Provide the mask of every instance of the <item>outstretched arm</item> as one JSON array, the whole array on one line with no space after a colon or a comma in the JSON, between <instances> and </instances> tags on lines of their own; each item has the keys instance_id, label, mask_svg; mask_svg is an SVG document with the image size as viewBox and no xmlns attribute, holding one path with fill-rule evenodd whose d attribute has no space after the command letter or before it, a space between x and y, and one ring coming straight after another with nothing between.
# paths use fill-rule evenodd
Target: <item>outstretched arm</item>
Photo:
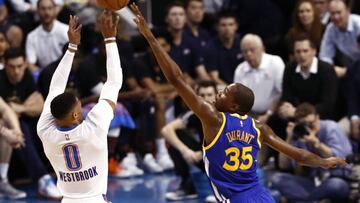
<instances>
[{"instance_id":1,"label":"outstretched arm","mask_svg":"<svg viewBox=\"0 0 360 203\"><path fill-rule=\"evenodd\" d=\"M210 104L206 102L201 97L197 96L189 84L187 84L184 78L184 75L178 66L170 57L157 41L149 29L147 24L144 19L142 15L135 4L131 4L131 8L137 17L134 20L138 27L140 32L145 38L149 44L162 71L167 79L177 90L179 94L188 106L201 120L204 123L217 126L221 123L222 119L220 113Z\"/></svg>"},{"instance_id":2,"label":"outstretched arm","mask_svg":"<svg viewBox=\"0 0 360 203\"><path fill-rule=\"evenodd\" d=\"M315 154L312 153L306 150L295 147L289 144L280 138L273 132L271 128L266 125L262 125L264 126L260 126L260 129L263 143L267 144L274 149L284 154L290 158L295 160L298 163L306 166L328 168L333 168L339 165L342 166L346 166L347 164L344 159L333 157L328 158L324 159Z\"/></svg>"},{"instance_id":3,"label":"outstretched arm","mask_svg":"<svg viewBox=\"0 0 360 203\"><path fill-rule=\"evenodd\" d=\"M119 17L117 16L115 20L113 14L109 11L105 10L102 14L100 18L101 22L100 27L101 25L101 31L105 41L107 60L106 58L107 80L102 88L100 96L100 100L102 99L107 101L115 111L115 105L117 102L119 91L122 85L123 81L123 76L119 54L117 45L116 40L117 30L117 26L119 22Z\"/></svg>"},{"instance_id":4,"label":"outstretched arm","mask_svg":"<svg viewBox=\"0 0 360 203\"><path fill-rule=\"evenodd\" d=\"M43 129L44 130L47 129L53 121L53 117L51 116L50 109L50 105L52 100L57 96L65 91L66 86L71 69L75 53L77 49L77 46L80 42L80 34L82 26L78 24L78 18L75 16L70 16L69 25L68 35L69 39L69 47L59 64L57 68L52 77L49 89L49 93L45 101L43 109L37 125L37 132L41 139Z\"/></svg>"}]
</instances>

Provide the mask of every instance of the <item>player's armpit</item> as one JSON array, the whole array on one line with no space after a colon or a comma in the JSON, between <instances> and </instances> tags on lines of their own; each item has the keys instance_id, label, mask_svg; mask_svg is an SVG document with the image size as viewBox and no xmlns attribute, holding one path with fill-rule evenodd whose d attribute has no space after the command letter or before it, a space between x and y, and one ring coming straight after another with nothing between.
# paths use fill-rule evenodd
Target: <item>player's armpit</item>
<instances>
[{"instance_id":1,"label":"player's armpit","mask_svg":"<svg viewBox=\"0 0 360 203\"><path fill-rule=\"evenodd\" d=\"M116 105L114 102L108 99L101 99L104 100L109 103L109 104L112 108L114 112L115 111Z\"/></svg>"}]
</instances>

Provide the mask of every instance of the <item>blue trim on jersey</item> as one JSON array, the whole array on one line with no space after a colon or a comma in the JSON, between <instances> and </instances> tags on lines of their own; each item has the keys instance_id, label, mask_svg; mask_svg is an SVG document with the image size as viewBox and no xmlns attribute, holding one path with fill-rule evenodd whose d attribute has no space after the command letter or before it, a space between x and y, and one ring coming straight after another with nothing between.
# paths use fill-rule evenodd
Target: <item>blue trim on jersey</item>
<instances>
[{"instance_id":1,"label":"blue trim on jersey","mask_svg":"<svg viewBox=\"0 0 360 203\"><path fill-rule=\"evenodd\" d=\"M74 125L76 124L73 125L69 127L57 127L58 130L64 132L69 131L74 129L79 125Z\"/></svg>"},{"instance_id":2,"label":"blue trim on jersey","mask_svg":"<svg viewBox=\"0 0 360 203\"><path fill-rule=\"evenodd\" d=\"M256 128L255 122L251 116L245 115L241 116L237 114L224 113L225 118L223 120L222 126L218 133L214 143L207 150L203 148L206 172L210 180L215 196L220 202L231 198L235 195L245 193L253 188L257 188L260 184L256 173L257 167L257 155L260 149L261 144L259 139L260 133L259 129Z\"/></svg>"}]
</instances>

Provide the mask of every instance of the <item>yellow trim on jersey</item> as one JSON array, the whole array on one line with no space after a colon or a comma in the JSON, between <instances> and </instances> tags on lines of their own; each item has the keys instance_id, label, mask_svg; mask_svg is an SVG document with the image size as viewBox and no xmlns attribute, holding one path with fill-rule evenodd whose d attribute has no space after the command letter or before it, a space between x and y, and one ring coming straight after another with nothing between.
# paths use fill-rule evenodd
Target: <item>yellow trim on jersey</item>
<instances>
[{"instance_id":1,"label":"yellow trim on jersey","mask_svg":"<svg viewBox=\"0 0 360 203\"><path fill-rule=\"evenodd\" d=\"M260 139L261 132L256 126L255 121L252 117L253 128L254 127L257 132L258 136L257 137L257 141L260 148L261 148L261 144Z\"/></svg>"},{"instance_id":2,"label":"yellow trim on jersey","mask_svg":"<svg viewBox=\"0 0 360 203\"><path fill-rule=\"evenodd\" d=\"M242 116L236 113L232 114L229 115L245 120L246 118L247 120L248 115L246 115Z\"/></svg>"},{"instance_id":3,"label":"yellow trim on jersey","mask_svg":"<svg viewBox=\"0 0 360 203\"><path fill-rule=\"evenodd\" d=\"M210 149L216 142L220 136L224 128L226 121L226 117L224 113L222 112L220 112L223 118L223 121L219 130L216 136L211 143L207 146L203 146L203 149L206 150Z\"/></svg>"}]
</instances>

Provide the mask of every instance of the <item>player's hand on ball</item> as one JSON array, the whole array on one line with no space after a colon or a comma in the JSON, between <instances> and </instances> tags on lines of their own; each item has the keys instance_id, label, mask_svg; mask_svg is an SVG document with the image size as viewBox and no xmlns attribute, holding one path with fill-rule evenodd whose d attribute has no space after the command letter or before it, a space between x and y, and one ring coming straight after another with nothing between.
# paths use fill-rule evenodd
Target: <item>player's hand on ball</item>
<instances>
[{"instance_id":1,"label":"player's hand on ball","mask_svg":"<svg viewBox=\"0 0 360 203\"><path fill-rule=\"evenodd\" d=\"M100 26L101 32L104 38L116 37L117 33L117 26L119 23L119 16L114 17L112 12L108 10L104 10L100 17Z\"/></svg>"},{"instance_id":2,"label":"player's hand on ball","mask_svg":"<svg viewBox=\"0 0 360 203\"><path fill-rule=\"evenodd\" d=\"M135 16L134 21L137 25L140 33L145 37L151 35L151 31L150 31L148 26L144 18L138 8L136 4L134 3L130 5L131 10L133 11L136 17Z\"/></svg>"},{"instance_id":3,"label":"player's hand on ball","mask_svg":"<svg viewBox=\"0 0 360 203\"><path fill-rule=\"evenodd\" d=\"M74 16L70 15L69 24L68 34L69 42L73 44L79 45L80 44L81 36L81 31L82 25L80 24L77 16Z\"/></svg>"},{"instance_id":4,"label":"player's hand on ball","mask_svg":"<svg viewBox=\"0 0 360 203\"><path fill-rule=\"evenodd\" d=\"M321 167L325 169L334 168L338 166L340 166L344 167L348 165L344 159L336 157L329 157L331 158L326 158L321 166Z\"/></svg>"}]
</instances>

